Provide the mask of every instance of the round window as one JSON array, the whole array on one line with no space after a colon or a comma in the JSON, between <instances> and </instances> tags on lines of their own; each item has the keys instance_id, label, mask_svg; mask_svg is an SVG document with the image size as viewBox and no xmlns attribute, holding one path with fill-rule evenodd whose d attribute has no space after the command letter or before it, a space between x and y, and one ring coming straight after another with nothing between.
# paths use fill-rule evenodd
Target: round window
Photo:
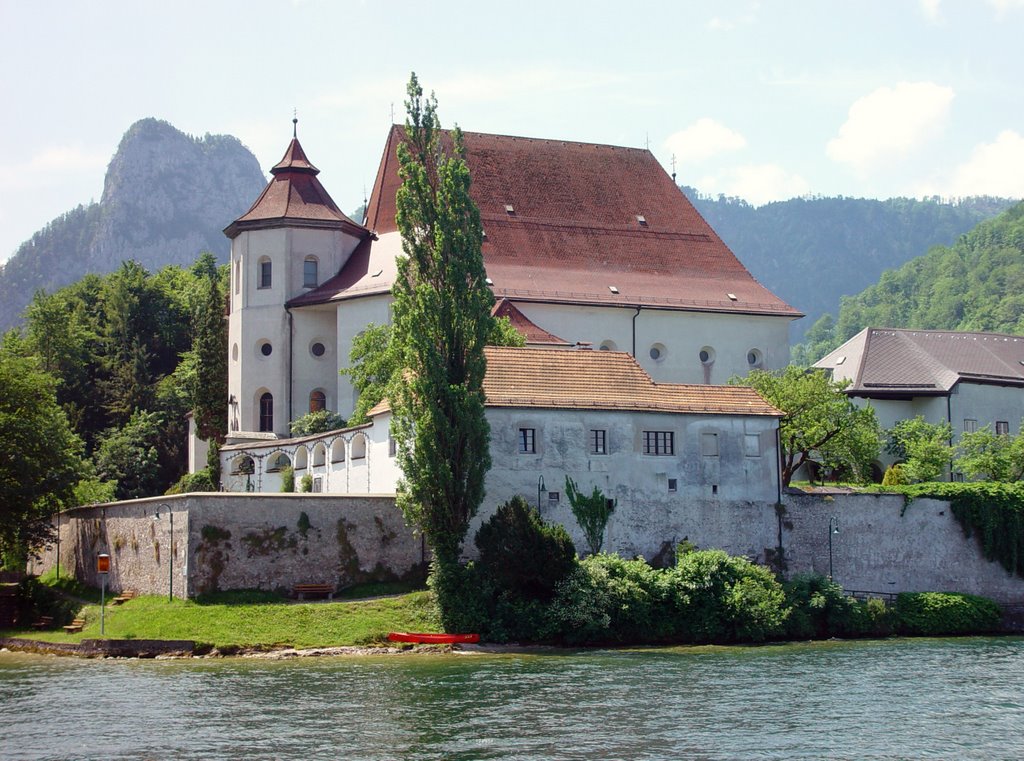
<instances>
[{"instance_id":1,"label":"round window","mask_svg":"<svg viewBox=\"0 0 1024 761\"><path fill-rule=\"evenodd\" d=\"M605 351L616 351L617 349L616 343L610 340L606 340L601 343L598 350Z\"/></svg>"},{"instance_id":2,"label":"round window","mask_svg":"<svg viewBox=\"0 0 1024 761\"><path fill-rule=\"evenodd\" d=\"M760 351L756 349L751 349L747 355L747 361L749 365L755 367L760 365L762 361L762 355Z\"/></svg>"},{"instance_id":3,"label":"round window","mask_svg":"<svg viewBox=\"0 0 1024 761\"><path fill-rule=\"evenodd\" d=\"M272 346L269 342L265 342L260 345L259 349L261 354L266 357L271 355L273 350Z\"/></svg>"},{"instance_id":4,"label":"round window","mask_svg":"<svg viewBox=\"0 0 1024 761\"><path fill-rule=\"evenodd\" d=\"M666 348L663 344L657 343L652 345L649 351L649 355L651 359L657 362L660 362L664 360L667 354Z\"/></svg>"},{"instance_id":5,"label":"round window","mask_svg":"<svg viewBox=\"0 0 1024 761\"><path fill-rule=\"evenodd\" d=\"M702 364L709 364L714 361L715 355L714 348L705 345L699 352L699 358Z\"/></svg>"},{"instance_id":6,"label":"round window","mask_svg":"<svg viewBox=\"0 0 1024 761\"><path fill-rule=\"evenodd\" d=\"M322 357L325 353L326 349L323 343L316 342L311 345L310 350L313 356L318 357Z\"/></svg>"},{"instance_id":7,"label":"round window","mask_svg":"<svg viewBox=\"0 0 1024 761\"><path fill-rule=\"evenodd\" d=\"M232 347L232 360L237 362L239 352L237 342Z\"/></svg>"}]
</instances>

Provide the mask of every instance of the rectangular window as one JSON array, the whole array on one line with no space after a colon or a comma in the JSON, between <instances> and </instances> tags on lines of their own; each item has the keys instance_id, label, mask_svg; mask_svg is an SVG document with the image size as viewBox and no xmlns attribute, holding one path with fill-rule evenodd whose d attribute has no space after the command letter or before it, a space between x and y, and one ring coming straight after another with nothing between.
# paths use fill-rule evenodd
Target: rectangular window
<instances>
[{"instance_id":1,"label":"rectangular window","mask_svg":"<svg viewBox=\"0 0 1024 761\"><path fill-rule=\"evenodd\" d=\"M524 454L533 454L536 452L535 445L535 429L531 428L520 428L518 439L518 452Z\"/></svg>"},{"instance_id":2,"label":"rectangular window","mask_svg":"<svg viewBox=\"0 0 1024 761\"><path fill-rule=\"evenodd\" d=\"M719 449L718 434L706 432L701 434L701 450L702 456L711 457L717 457L719 454Z\"/></svg>"},{"instance_id":3,"label":"rectangular window","mask_svg":"<svg viewBox=\"0 0 1024 761\"><path fill-rule=\"evenodd\" d=\"M312 258L308 258L304 261L303 274L303 286L306 288L315 288L318 283L318 262Z\"/></svg>"},{"instance_id":4,"label":"rectangular window","mask_svg":"<svg viewBox=\"0 0 1024 761\"><path fill-rule=\"evenodd\" d=\"M590 454L601 455L607 454L606 437L606 430L591 429L589 433L590 435Z\"/></svg>"},{"instance_id":5,"label":"rectangular window","mask_svg":"<svg viewBox=\"0 0 1024 761\"><path fill-rule=\"evenodd\" d=\"M646 455L670 456L674 454L674 433L670 431L644 431L644 446L643 453Z\"/></svg>"},{"instance_id":6,"label":"rectangular window","mask_svg":"<svg viewBox=\"0 0 1024 761\"><path fill-rule=\"evenodd\" d=\"M556 491L549 491L548 494L549 503L558 503L560 499L560 493Z\"/></svg>"},{"instance_id":7,"label":"rectangular window","mask_svg":"<svg viewBox=\"0 0 1024 761\"><path fill-rule=\"evenodd\" d=\"M744 439L745 455L748 457L757 457L761 456L760 441L760 436L757 434L745 434Z\"/></svg>"},{"instance_id":8,"label":"rectangular window","mask_svg":"<svg viewBox=\"0 0 1024 761\"><path fill-rule=\"evenodd\" d=\"M272 284L272 263L269 261L263 261L259 263L259 282L258 287L261 289L271 288Z\"/></svg>"},{"instance_id":9,"label":"rectangular window","mask_svg":"<svg viewBox=\"0 0 1024 761\"><path fill-rule=\"evenodd\" d=\"M995 433L998 435L1009 435L1009 425L1008 421L996 421L995 426Z\"/></svg>"},{"instance_id":10,"label":"rectangular window","mask_svg":"<svg viewBox=\"0 0 1024 761\"><path fill-rule=\"evenodd\" d=\"M966 433L972 433L976 432L977 428L977 419L964 419L963 430Z\"/></svg>"},{"instance_id":11,"label":"rectangular window","mask_svg":"<svg viewBox=\"0 0 1024 761\"><path fill-rule=\"evenodd\" d=\"M389 435L388 442L388 451L389 457L396 457L397 446L396 441L393 437Z\"/></svg>"},{"instance_id":12,"label":"rectangular window","mask_svg":"<svg viewBox=\"0 0 1024 761\"><path fill-rule=\"evenodd\" d=\"M668 492L673 493L677 492L678 488L678 483L676 478L668 478Z\"/></svg>"}]
</instances>

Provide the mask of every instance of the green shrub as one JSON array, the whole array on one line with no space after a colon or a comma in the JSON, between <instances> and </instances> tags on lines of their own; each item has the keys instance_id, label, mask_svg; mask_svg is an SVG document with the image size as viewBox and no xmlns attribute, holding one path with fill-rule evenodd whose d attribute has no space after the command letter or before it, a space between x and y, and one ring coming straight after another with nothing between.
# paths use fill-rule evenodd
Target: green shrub
<instances>
[{"instance_id":1,"label":"green shrub","mask_svg":"<svg viewBox=\"0 0 1024 761\"><path fill-rule=\"evenodd\" d=\"M841 586L824 576L816 574L799 574L784 584L787 602L791 609L786 622L786 636L795 639L810 639L849 635L859 626L856 620L857 601L844 595Z\"/></svg>"},{"instance_id":2,"label":"green shrub","mask_svg":"<svg viewBox=\"0 0 1024 761\"><path fill-rule=\"evenodd\" d=\"M892 609L880 598L870 598L864 601L857 601L851 612L848 636L884 637L892 634L894 629L894 615Z\"/></svg>"},{"instance_id":3,"label":"green shrub","mask_svg":"<svg viewBox=\"0 0 1024 761\"><path fill-rule=\"evenodd\" d=\"M307 473L302 476L300 480L300 492L307 493L312 492L313 480L312 475Z\"/></svg>"},{"instance_id":4,"label":"green shrub","mask_svg":"<svg viewBox=\"0 0 1024 761\"><path fill-rule=\"evenodd\" d=\"M295 490L295 483L294 470L292 466L286 466L281 468L281 486L280 491L284 493L293 493Z\"/></svg>"},{"instance_id":5,"label":"green shrub","mask_svg":"<svg viewBox=\"0 0 1024 761\"><path fill-rule=\"evenodd\" d=\"M184 475L165 492L169 495L199 492L214 492L219 491L218 485L214 482L209 468L204 468L193 473L189 473Z\"/></svg>"},{"instance_id":6,"label":"green shrub","mask_svg":"<svg viewBox=\"0 0 1024 761\"><path fill-rule=\"evenodd\" d=\"M904 474L902 465L898 463L888 467L883 475L882 486L891 486L904 485L909 483L909 478Z\"/></svg>"},{"instance_id":7,"label":"green shrub","mask_svg":"<svg viewBox=\"0 0 1024 761\"><path fill-rule=\"evenodd\" d=\"M433 593L442 626L445 632L479 633L484 640L491 641L490 633L493 592L490 585L476 565L471 562L465 566L442 565L434 562L428 580L428 586Z\"/></svg>"},{"instance_id":8,"label":"green shrub","mask_svg":"<svg viewBox=\"0 0 1024 761\"><path fill-rule=\"evenodd\" d=\"M689 601L683 618L682 639L694 642L761 641L782 634L788 611L782 586L767 568L755 565L741 557L733 557L720 550L706 550L689 553L680 557L675 572L680 576L680 581L689 591Z\"/></svg>"},{"instance_id":9,"label":"green shrub","mask_svg":"<svg viewBox=\"0 0 1024 761\"><path fill-rule=\"evenodd\" d=\"M528 505L522 497L517 496L500 506L493 516L481 526L475 537L475 543L479 553L478 569L492 581L496 592L509 592L519 597L548 600L553 596L556 585L572 571L576 564L576 552L570 537L563 526L544 522L535 508Z\"/></svg>"},{"instance_id":10,"label":"green shrub","mask_svg":"<svg viewBox=\"0 0 1024 761\"><path fill-rule=\"evenodd\" d=\"M905 593L898 595L895 607L896 626L900 634L928 636L985 633L998 630L1001 622L1001 608L993 601L982 597L965 594L928 592L924 593Z\"/></svg>"}]
</instances>

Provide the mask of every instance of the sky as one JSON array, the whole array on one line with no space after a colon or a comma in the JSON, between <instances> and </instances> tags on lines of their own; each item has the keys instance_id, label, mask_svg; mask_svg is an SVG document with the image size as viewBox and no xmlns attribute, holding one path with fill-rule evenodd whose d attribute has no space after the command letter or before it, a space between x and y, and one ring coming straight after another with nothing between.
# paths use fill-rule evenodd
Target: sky
<instances>
[{"instance_id":1,"label":"sky","mask_svg":"<svg viewBox=\"0 0 1024 761\"><path fill-rule=\"evenodd\" d=\"M140 118L157 117L192 135L232 134L253 151L265 172L281 158L291 136L293 113L297 113L299 139L332 197L347 213L359 208L376 172L389 124L404 121L405 86L411 70L437 98L442 125L474 131L648 148L677 180L707 194L740 197L755 205L807 195L862 197L995 195L1024 198L1024 0L678 0L664 3L591 0L533 2L400 2L388 0L103 0L0 0L0 22L6 33L0 52L0 98L7 116L0 121L0 262L52 218L102 196L105 169L125 131Z\"/></svg>"}]
</instances>

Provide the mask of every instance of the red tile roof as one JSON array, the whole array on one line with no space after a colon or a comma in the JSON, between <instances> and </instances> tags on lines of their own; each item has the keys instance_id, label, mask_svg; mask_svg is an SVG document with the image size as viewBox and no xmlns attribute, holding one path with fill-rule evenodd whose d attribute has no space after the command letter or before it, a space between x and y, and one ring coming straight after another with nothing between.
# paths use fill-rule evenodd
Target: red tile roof
<instances>
[{"instance_id":1,"label":"red tile roof","mask_svg":"<svg viewBox=\"0 0 1024 761\"><path fill-rule=\"evenodd\" d=\"M756 281L694 208L648 150L464 132L466 159L473 176L471 195L479 207L486 238L482 250L495 295L522 301L633 305L692 310L779 315L794 318L802 315ZM367 227L382 235L395 230L395 194L400 184L396 151L405 129L394 125L389 135L368 207Z\"/></svg>"},{"instance_id":2,"label":"red tile roof","mask_svg":"<svg viewBox=\"0 0 1024 761\"><path fill-rule=\"evenodd\" d=\"M271 169L272 179L249 210L223 231L230 239L247 229L261 229L286 225L333 229L342 229L358 237L368 236L368 231L345 215L338 207L316 177L319 171L307 158L297 138L293 138L280 162Z\"/></svg>"},{"instance_id":3,"label":"red tile roof","mask_svg":"<svg viewBox=\"0 0 1024 761\"><path fill-rule=\"evenodd\" d=\"M572 346L570 343L541 328L531 321L508 299L501 298L495 305L492 311L492 315L499 318L503 317L508 318L511 325L525 337L527 345Z\"/></svg>"}]
</instances>

